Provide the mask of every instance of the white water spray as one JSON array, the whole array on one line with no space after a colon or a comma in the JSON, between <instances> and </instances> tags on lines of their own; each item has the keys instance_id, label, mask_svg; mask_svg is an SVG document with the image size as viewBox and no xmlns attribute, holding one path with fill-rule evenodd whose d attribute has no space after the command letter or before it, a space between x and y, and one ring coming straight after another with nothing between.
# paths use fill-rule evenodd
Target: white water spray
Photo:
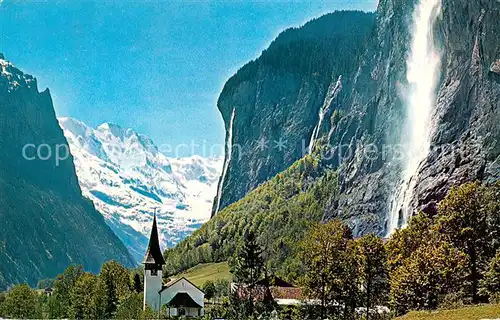
<instances>
[{"instance_id":1,"label":"white water spray","mask_svg":"<svg viewBox=\"0 0 500 320\"><path fill-rule=\"evenodd\" d=\"M325 115L328 111L331 104L338 94L342 89L342 76L341 74L335 84L332 82L329 87L323 104L319 111L319 119L317 124L313 130L308 149L308 153L311 154L313 150L315 141L318 137L320 128Z\"/></svg>"},{"instance_id":2,"label":"white water spray","mask_svg":"<svg viewBox=\"0 0 500 320\"><path fill-rule=\"evenodd\" d=\"M441 63L441 56L436 48L433 33L433 26L439 13L441 5L440 0L419 0L413 18L413 35L410 52L407 62L407 74L408 86L406 102L407 112L406 126L403 132L402 143L406 146L403 167L403 179L394 197L388 217L387 232L388 237L399 227L400 211L402 215L402 226L406 225L411 214L410 204L413 197L413 192L416 182L415 176L418 172L420 164L428 156L430 145L431 116L436 103L436 87L438 82Z\"/></svg>"},{"instance_id":3,"label":"white water spray","mask_svg":"<svg viewBox=\"0 0 500 320\"><path fill-rule=\"evenodd\" d=\"M216 209L214 213L215 216L218 212L220 207L220 202L222 194L222 190L224 182L232 155L233 133L233 127L235 116L235 108L233 108L229 127L227 143L227 158L224 164L222 173L218 188L217 195L217 202Z\"/></svg>"}]
</instances>

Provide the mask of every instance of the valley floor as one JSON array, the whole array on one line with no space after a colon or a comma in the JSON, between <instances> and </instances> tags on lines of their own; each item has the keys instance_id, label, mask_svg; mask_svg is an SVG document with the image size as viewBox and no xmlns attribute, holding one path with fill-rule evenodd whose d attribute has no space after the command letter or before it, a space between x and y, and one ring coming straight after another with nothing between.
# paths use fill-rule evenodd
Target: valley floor
<instances>
[{"instance_id":1,"label":"valley floor","mask_svg":"<svg viewBox=\"0 0 500 320\"><path fill-rule=\"evenodd\" d=\"M428 311L411 312L401 317L396 318L395 320L419 320L423 319L428 320L465 320L494 319L500 319L500 303L495 305L485 305L469 307L465 307L460 309L448 310L432 311L428 312Z\"/></svg>"},{"instance_id":2,"label":"valley floor","mask_svg":"<svg viewBox=\"0 0 500 320\"><path fill-rule=\"evenodd\" d=\"M200 287L208 280L213 281L220 279L224 279L231 280L232 277L230 272L229 267L227 262L221 262L217 263L208 263L200 264L187 270L181 274L172 278L184 277L190 281L197 286Z\"/></svg>"}]
</instances>

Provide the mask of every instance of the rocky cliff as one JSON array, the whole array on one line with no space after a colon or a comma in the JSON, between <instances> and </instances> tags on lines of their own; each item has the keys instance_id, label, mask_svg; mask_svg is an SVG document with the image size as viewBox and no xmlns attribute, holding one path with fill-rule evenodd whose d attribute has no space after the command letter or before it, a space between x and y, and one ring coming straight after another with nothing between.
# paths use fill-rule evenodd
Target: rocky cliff
<instances>
[{"instance_id":1,"label":"rocky cliff","mask_svg":"<svg viewBox=\"0 0 500 320\"><path fill-rule=\"evenodd\" d=\"M42 92L38 92L36 79L29 75L25 74L15 67L0 54L0 151L0 242L0 289L4 289L10 284L24 282L35 285L37 280L53 277L64 270L69 264L83 264L88 271L98 272L103 261L115 259L129 266L133 265L133 261L126 248L105 223L103 218L94 208L92 202L82 197L73 163L67 142L58 124L48 89Z\"/></svg>"},{"instance_id":2,"label":"rocky cliff","mask_svg":"<svg viewBox=\"0 0 500 320\"><path fill-rule=\"evenodd\" d=\"M332 13L311 21L299 28L292 28L282 32L262 54L259 58L245 65L226 83L218 100L218 106L226 125L226 150L225 169L219 184L219 193L214 202L214 213L241 198L248 192L277 173L282 171L307 153L314 129L319 120L321 109L332 95L338 81L343 88L332 103L340 105L344 102L351 86L351 79L357 68L356 58L373 25L374 15L370 13L345 11ZM325 123L329 123L329 117L334 108L325 108Z\"/></svg>"},{"instance_id":3,"label":"rocky cliff","mask_svg":"<svg viewBox=\"0 0 500 320\"><path fill-rule=\"evenodd\" d=\"M428 120L430 149L419 165L406 192L412 194L410 201L410 215L416 210L433 211L433 205L444 197L451 186L472 180L495 180L499 178L500 132L500 91L499 74L493 69L500 56L500 2L493 1L442 0L438 17L432 29L441 57L440 76L435 94L436 103ZM402 178L402 166L393 153L380 153L375 157L367 157L367 147L375 145L380 151L386 146L398 145L405 129L404 89L408 84L406 63L412 31L409 26L416 5L388 0L380 2L375 35L363 57L351 97L352 102L345 118L334 135L332 145L341 140L349 143L351 154L345 158L340 170L341 197L332 200L325 218L340 217L356 227L356 233L376 232L382 235L387 231L388 216L394 208L403 220L401 209L395 208L394 197ZM349 133L343 127L357 128Z\"/></svg>"},{"instance_id":4,"label":"rocky cliff","mask_svg":"<svg viewBox=\"0 0 500 320\"><path fill-rule=\"evenodd\" d=\"M355 65L353 72L339 72L334 63L322 66L322 72L332 76L321 82L299 81L308 85L293 86L294 82L266 71L264 67L254 68L261 73L246 81L236 81L238 74L227 82L219 100L219 106L228 129L231 111L235 109L232 137L232 157L221 190L221 207L237 200L246 192L289 165L289 160L299 158L315 136L318 145L329 145L324 156L332 167L338 168L340 195L331 198L325 212L325 219L340 217L353 227L356 234L375 232L386 235L390 213L395 212L400 223L405 221L395 197L403 185L403 193L411 195L409 203L410 213L420 209L432 211L434 203L440 200L451 186L470 180L495 180L499 178L500 98L500 3L496 0L441 0L429 29L430 38L434 39L440 59L431 113L427 120L429 149L417 163L418 168L404 182L405 170L404 161L397 155L408 146L401 142L412 126L408 122L408 93L413 89L408 76L408 61L415 32L412 24L420 1L381 0L376 15L376 22L362 50L354 50L348 55L350 60L344 63ZM270 142L284 140L292 143L284 152L260 150L262 138ZM337 96L333 83L342 74L341 96ZM348 28L336 28L337 34L349 32ZM338 44L334 38L323 37L321 41L334 41L331 45ZM290 55L304 56L300 50L293 50ZM237 156L234 144L238 144L241 155ZM302 149L292 144L300 140ZM335 59L339 55L331 55L326 59ZM258 60L250 64L261 66ZM273 99L269 97L269 92L274 93ZM322 115L321 109L329 111ZM280 103L290 100L294 103Z\"/></svg>"}]
</instances>

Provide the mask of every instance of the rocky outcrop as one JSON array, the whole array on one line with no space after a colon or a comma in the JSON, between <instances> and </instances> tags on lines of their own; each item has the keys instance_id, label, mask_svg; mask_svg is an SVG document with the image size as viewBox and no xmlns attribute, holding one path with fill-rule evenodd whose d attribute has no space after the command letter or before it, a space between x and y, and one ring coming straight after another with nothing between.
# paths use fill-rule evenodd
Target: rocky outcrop
<instances>
[{"instance_id":1,"label":"rocky outcrop","mask_svg":"<svg viewBox=\"0 0 500 320\"><path fill-rule=\"evenodd\" d=\"M233 132L226 134L226 138L231 137L232 141L226 141L226 154L232 144L231 155L226 155L225 161L230 163L219 183L220 196L215 198L214 209L221 209L243 197L246 193L287 167L307 153L311 137L319 118L319 112L325 101L329 87L337 82L341 75L345 80L342 84L343 90L332 103L339 106L345 102L347 96L342 93L350 91L352 75L356 72L357 63L355 58L361 50L365 39L373 26L374 15L370 13L356 12L336 12L316 19L299 28L289 29L280 34L258 59L247 64L228 80L218 100L218 107L226 125L226 131L230 130L232 115L234 109ZM322 134L329 131L330 117L335 108L330 108L321 129Z\"/></svg>"},{"instance_id":2,"label":"rocky outcrop","mask_svg":"<svg viewBox=\"0 0 500 320\"><path fill-rule=\"evenodd\" d=\"M5 289L9 284L25 282L35 286L37 280L54 277L71 264L83 264L86 270L97 272L106 260L115 259L128 266L133 266L133 261L125 247L105 223L103 218L94 208L92 202L82 197L71 155L62 131L58 125L49 91L38 92L36 79L22 72L0 55L0 151L0 221L0 289Z\"/></svg>"}]
</instances>

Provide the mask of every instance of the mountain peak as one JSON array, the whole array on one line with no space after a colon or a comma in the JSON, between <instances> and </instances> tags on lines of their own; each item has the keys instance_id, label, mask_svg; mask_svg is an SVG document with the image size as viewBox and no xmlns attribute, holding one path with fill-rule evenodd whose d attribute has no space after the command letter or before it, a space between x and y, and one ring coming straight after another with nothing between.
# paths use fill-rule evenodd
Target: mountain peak
<instances>
[{"instance_id":1,"label":"mountain peak","mask_svg":"<svg viewBox=\"0 0 500 320\"><path fill-rule=\"evenodd\" d=\"M102 132L107 132L112 134L113 135L122 139L126 137L126 133L131 131L131 129L126 130L119 125L115 124L111 122L105 122L98 126L96 130Z\"/></svg>"},{"instance_id":2,"label":"mountain peak","mask_svg":"<svg viewBox=\"0 0 500 320\"><path fill-rule=\"evenodd\" d=\"M158 213L157 217L162 247L168 247L178 242L209 218L212 201L214 197L222 164L222 158L215 159L198 157L171 159L159 152L151 139L134 131L109 122L104 123L94 129L77 120L62 117L59 121L69 144L76 166L79 183L84 194L93 201L96 207L103 215L110 226L127 246L137 261L141 259L146 247L152 219L151 213L157 208Z\"/></svg>"},{"instance_id":3,"label":"mountain peak","mask_svg":"<svg viewBox=\"0 0 500 320\"><path fill-rule=\"evenodd\" d=\"M21 87L26 87L30 89L35 89L38 93L36 78L30 75L23 72L11 63L10 61L6 60L4 55L0 53L0 75L3 79L0 83L1 86L3 83L7 84L8 92L14 91Z\"/></svg>"}]
</instances>

